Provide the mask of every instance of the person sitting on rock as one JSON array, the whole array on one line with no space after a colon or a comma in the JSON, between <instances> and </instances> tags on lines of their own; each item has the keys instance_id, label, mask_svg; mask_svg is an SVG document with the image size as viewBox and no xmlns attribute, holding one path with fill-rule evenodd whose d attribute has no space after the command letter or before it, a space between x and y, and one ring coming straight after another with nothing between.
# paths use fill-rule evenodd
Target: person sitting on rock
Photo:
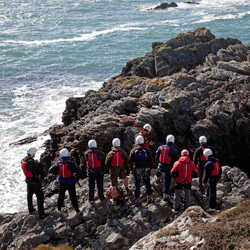
<instances>
[{"instance_id":1,"label":"person sitting on rock","mask_svg":"<svg viewBox=\"0 0 250 250\"><path fill-rule=\"evenodd\" d=\"M152 159L148 149L144 146L144 140L143 136L140 135L136 137L135 141L135 145L131 151L129 157L129 162L134 176L135 192L135 196L136 202L139 202L141 181L142 179L145 185L147 196L147 202L151 202L152 198L151 199L152 190L150 182L150 168L152 165Z\"/></svg>"},{"instance_id":2,"label":"person sitting on rock","mask_svg":"<svg viewBox=\"0 0 250 250\"><path fill-rule=\"evenodd\" d=\"M48 215L44 213L44 194L42 188L41 179L46 176L42 168L42 167L37 160L34 159L37 149L34 147L32 147L27 150L27 155L21 162L21 166L24 174L26 178L27 188L27 200L29 213L32 214L36 211L35 210L33 206L33 194L35 194L37 199L37 203L39 218L42 219L46 217Z\"/></svg>"},{"instance_id":3,"label":"person sitting on rock","mask_svg":"<svg viewBox=\"0 0 250 250\"><path fill-rule=\"evenodd\" d=\"M88 141L88 148L89 148L84 154L84 158L83 165L88 168L87 169L88 174L89 192L89 199L90 205L94 204L95 183L97 183L98 195L100 200L103 201L105 200L103 186L104 173L105 165L105 155L101 150L97 149L97 142L93 139Z\"/></svg>"},{"instance_id":4,"label":"person sitting on rock","mask_svg":"<svg viewBox=\"0 0 250 250\"><path fill-rule=\"evenodd\" d=\"M194 162L190 160L189 155L189 150L185 149L181 151L181 156L178 161L175 162L171 171L172 176L174 177L176 182L175 189L174 209L176 212L180 210L181 200L181 194L183 189L184 189L185 195L185 201L184 208L188 207L190 203L190 196L192 180L192 176L194 176L198 174L198 169Z\"/></svg>"},{"instance_id":5,"label":"person sitting on rock","mask_svg":"<svg viewBox=\"0 0 250 250\"><path fill-rule=\"evenodd\" d=\"M199 174L199 187L201 192L204 193L205 190L203 189L202 185L202 181L204 169L204 166L206 162L206 159L204 155L203 156L203 152L205 148L208 148L213 149L209 146L207 146L207 138L203 135L204 136L200 136L199 139L200 146L196 149L194 153L193 158L194 163L198 166Z\"/></svg>"},{"instance_id":6,"label":"person sitting on rock","mask_svg":"<svg viewBox=\"0 0 250 250\"><path fill-rule=\"evenodd\" d=\"M61 211L61 209L64 203L65 193L67 189L68 191L72 205L76 212L77 213L79 213L78 200L77 201L76 190L75 185L77 176L80 176L82 171L81 170L78 166L74 164L70 157L68 149L64 148L60 150L59 154L60 158L56 165L51 167L49 171L50 172L54 174L58 174L59 176L58 180L59 184L59 193L57 205L58 211Z\"/></svg>"},{"instance_id":7,"label":"person sitting on rock","mask_svg":"<svg viewBox=\"0 0 250 250\"><path fill-rule=\"evenodd\" d=\"M206 159L206 162L204 166L204 173L202 181L203 186L204 190L207 189L207 193L209 202L209 208L211 209L215 209L217 208L216 197L216 186L221 177L222 173L222 172L219 161L213 156L213 151L208 148L203 151L203 153Z\"/></svg>"},{"instance_id":8,"label":"person sitting on rock","mask_svg":"<svg viewBox=\"0 0 250 250\"><path fill-rule=\"evenodd\" d=\"M112 146L113 146L111 150L107 155L105 162L106 167L109 171L111 181L112 189L112 198L115 199L118 195L118 178L122 179L125 188L128 195L130 191L128 187L128 182L127 175L129 171L128 170L128 157L127 153L123 150L121 149L120 144L120 139L115 137L112 141Z\"/></svg>"},{"instance_id":9,"label":"person sitting on rock","mask_svg":"<svg viewBox=\"0 0 250 250\"><path fill-rule=\"evenodd\" d=\"M174 147L175 137L172 135L168 135L166 138L166 144L164 145L159 146L156 152L155 157L155 162L158 162L158 169L163 179L163 200L166 201L170 201L170 195L169 191L171 182L171 170L175 161L176 161L178 156L178 152L175 146Z\"/></svg>"}]
</instances>

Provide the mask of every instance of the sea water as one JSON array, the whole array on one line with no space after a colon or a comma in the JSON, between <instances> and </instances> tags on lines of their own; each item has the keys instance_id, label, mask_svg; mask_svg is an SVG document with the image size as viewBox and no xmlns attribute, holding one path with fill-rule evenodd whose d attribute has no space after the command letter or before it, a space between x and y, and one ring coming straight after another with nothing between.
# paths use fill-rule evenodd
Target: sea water
<instances>
[{"instance_id":1,"label":"sea water","mask_svg":"<svg viewBox=\"0 0 250 250\"><path fill-rule=\"evenodd\" d=\"M193 31L198 27L207 27L217 37L231 37L236 38L249 45L250 41L250 0L196 0L200 5L191 5L177 0L178 8L154 11L151 9L165 1L141 0L1 0L0 5L0 205L0 212L13 212L27 210L26 195L26 186L20 166L20 162L29 147L34 146L39 149L37 157L44 151L43 144L49 137L41 134L52 125L61 123L61 117L65 107L65 100L72 96L83 96L88 89L99 89L104 81L121 72L127 61L134 58L143 56L151 50L151 44L156 41L164 42L182 32ZM18 146L9 146L14 142L30 136L38 136L37 140L29 144Z\"/></svg>"}]
</instances>

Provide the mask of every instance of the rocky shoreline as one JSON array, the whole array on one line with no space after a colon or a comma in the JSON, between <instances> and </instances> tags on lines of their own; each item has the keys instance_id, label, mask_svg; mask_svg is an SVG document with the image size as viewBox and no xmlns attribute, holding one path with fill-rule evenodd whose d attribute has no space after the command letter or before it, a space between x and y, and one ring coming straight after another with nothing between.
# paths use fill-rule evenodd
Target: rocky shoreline
<instances>
[{"instance_id":1,"label":"rocky shoreline","mask_svg":"<svg viewBox=\"0 0 250 250\"><path fill-rule=\"evenodd\" d=\"M153 128L152 138L157 146L163 143L167 134L174 134L176 138L176 144L180 149L189 148L192 153L196 147L199 136L205 134L210 144L215 148L216 154L224 166L222 182L218 186L218 201L222 210L232 207L250 198L250 174L248 166L250 147L250 112L250 47L233 38L216 38L208 29L200 28L192 32L184 33L166 42L153 42L152 50L143 57L136 58L128 62L122 70L121 74L104 83L102 88L97 91L88 91L84 97L69 98L66 103L66 107L62 117L63 125L54 125L49 130L51 139L45 142L45 150L41 157L41 163L48 167L57 162L59 149L66 147L72 151L74 159L80 164L83 152L87 149L87 143L89 139L96 139L98 146L106 153L110 150L112 138L120 137L124 149L129 152L134 142L134 137L138 132L138 127L149 122ZM176 215L172 213L169 205L162 201L158 185L154 182L154 203L148 204L143 199L140 207L136 207L129 197L124 207L117 209L107 202L105 206L97 202L96 207L91 210L87 205L87 179L80 181L81 187L76 187L82 216L73 217L69 202L65 203L65 210L63 214L56 212L57 191L55 178L49 175L45 180L46 208L50 216L42 221L38 220L36 215L29 215L25 212L0 215L0 249L31 249L42 243L50 243L55 245L65 243L77 249L128 249L138 240L149 233L160 229L175 220ZM193 181L192 204L206 208L206 200L199 200L197 179ZM105 180L105 189L109 187L109 181L106 175ZM191 207L188 211L197 211L196 207ZM200 242L198 248L205 247ZM224 165L240 167L226 167Z\"/></svg>"}]
</instances>

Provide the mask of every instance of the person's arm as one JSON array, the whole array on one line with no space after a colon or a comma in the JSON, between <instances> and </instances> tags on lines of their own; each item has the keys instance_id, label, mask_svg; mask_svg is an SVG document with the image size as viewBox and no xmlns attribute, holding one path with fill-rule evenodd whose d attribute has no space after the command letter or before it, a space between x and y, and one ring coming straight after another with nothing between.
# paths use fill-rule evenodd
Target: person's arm
<instances>
[{"instance_id":1,"label":"person's arm","mask_svg":"<svg viewBox=\"0 0 250 250\"><path fill-rule=\"evenodd\" d=\"M200 154L200 148L197 148L194 153L193 158L193 162L197 165L199 160Z\"/></svg>"},{"instance_id":2,"label":"person's arm","mask_svg":"<svg viewBox=\"0 0 250 250\"><path fill-rule=\"evenodd\" d=\"M107 155L105 161L105 165L107 168L108 170L110 168L112 159L113 153L111 150Z\"/></svg>"},{"instance_id":3,"label":"person's arm","mask_svg":"<svg viewBox=\"0 0 250 250\"><path fill-rule=\"evenodd\" d=\"M134 156L134 150L132 149L129 156L128 163L128 167L131 172L133 170Z\"/></svg>"},{"instance_id":4,"label":"person's arm","mask_svg":"<svg viewBox=\"0 0 250 250\"><path fill-rule=\"evenodd\" d=\"M196 165L195 166L194 162L191 162L192 166L192 174L191 174L193 178L196 178L198 175L198 169Z\"/></svg>"},{"instance_id":5,"label":"person's arm","mask_svg":"<svg viewBox=\"0 0 250 250\"><path fill-rule=\"evenodd\" d=\"M172 169L171 170L171 174L173 177L177 177L178 175L178 162L177 160L174 164Z\"/></svg>"},{"instance_id":6,"label":"person's arm","mask_svg":"<svg viewBox=\"0 0 250 250\"><path fill-rule=\"evenodd\" d=\"M160 155L162 149L162 145L161 147L160 145L156 151L155 156L155 163L158 164Z\"/></svg>"}]
</instances>

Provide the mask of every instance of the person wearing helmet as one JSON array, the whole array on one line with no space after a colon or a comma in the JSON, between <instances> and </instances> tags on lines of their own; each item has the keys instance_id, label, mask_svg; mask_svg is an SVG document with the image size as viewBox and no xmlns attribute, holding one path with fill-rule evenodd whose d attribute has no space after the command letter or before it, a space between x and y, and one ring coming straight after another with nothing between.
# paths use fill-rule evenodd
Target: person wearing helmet
<instances>
[{"instance_id":1,"label":"person wearing helmet","mask_svg":"<svg viewBox=\"0 0 250 250\"><path fill-rule=\"evenodd\" d=\"M103 183L104 176L105 162L105 155L102 151L97 148L97 142L93 139L88 141L88 147L89 149L84 153L83 166L87 168L88 175L89 191L89 203L93 206L94 202L95 183L97 183L98 195L100 200L103 201L105 200L104 196Z\"/></svg>"},{"instance_id":2,"label":"person wearing helmet","mask_svg":"<svg viewBox=\"0 0 250 250\"><path fill-rule=\"evenodd\" d=\"M32 214L36 211L33 206L33 195L35 194L37 199L37 203L39 218L42 219L46 217L47 215L44 211L44 194L42 188L41 179L46 176L39 162L39 161L34 159L37 149L34 147L27 149L27 154L25 158L21 160L21 164L22 170L26 178L27 188L27 200L29 213Z\"/></svg>"},{"instance_id":3,"label":"person wearing helmet","mask_svg":"<svg viewBox=\"0 0 250 250\"><path fill-rule=\"evenodd\" d=\"M113 146L111 150L107 155L105 162L106 167L109 171L111 181L112 189L112 197L114 200L119 196L118 191L118 178L122 179L125 188L128 195L130 191L128 187L128 181L127 177L128 169L128 156L126 152L120 147L120 139L115 137L112 141L112 146Z\"/></svg>"},{"instance_id":4,"label":"person wearing helmet","mask_svg":"<svg viewBox=\"0 0 250 250\"><path fill-rule=\"evenodd\" d=\"M151 145L155 144L151 141L150 142L150 137L152 130L152 126L150 124L146 124L144 125L142 130L140 130L139 134L137 136L141 135L142 137L143 135L144 141L144 146L149 149Z\"/></svg>"},{"instance_id":5,"label":"person wearing helmet","mask_svg":"<svg viewBox=\"0 0 250 250\"><path fill-rule=\"evenodd\" d=\"M176 138L172 135L168 135L166 138L166 144L164 145L159 146L156 152L155 156L155 160L158 164L158 172L159 170L163 179L163 198L166 202L170 200L169 190L171 181L171 170L175 161L176 161L178 156L178 152L174 144Z\"/></svg>"},{"instance_id":6,"label":"person wearing helmet","mask_svg":"<svg viewBox=\"0 0 250 250\"><path fill-rule=\"evenodd\" d=\"M152 164L152 159L148 149L144 146L144 140L143 136L140 135L136 137L135 141L135 145L132 149L129 156L129 162L131 169L132 172L134 176L135 191L134 192L136 203L139 203L140 193L141 180L143 180L146 189L147 197L147 201L151 203L151 198L152 190L150 182L150 172Z\"/></svg>"},{"instance_id":7,"label":"person wearing helmet","mask_svg":"<svg viewBox=\"0 0 250 250\"><path fill-rule=\"evenodd\" d=\"M212 149L211 147L207 145L207 140L206 136L203 135L199 137L199 142L200 146L197 148L196 149L194 153L193 158L194 163L198 166L199 174L198 173L199 179L199 187L201 192L204 193L204 190L202 186L202 180L203 176L204 166L206 162L205 155L204 157L203 152L205 148L209 148Z\"/></svg>"},{"instance_id":8,"label":"person wearing helmet","mask_svg":"<svg viewBox=\"0 0 250 250\"><path fill-rule=\"evenodd\" d=\"M57 205L58 211L61 211L61 209L64 203L65 193L67 190L68 192L70 197L71 203L76 212L77 213L81 212L79 210L78 202L76 194L76 190L75 186L76 180L76 176L80 176L82 171L81 170L71 159L69 152L67 148L64 148L60 150L59 155L60 158L55 166L52 166L49 171L49 172L60 175L59 176L58 180L59 184L59 193Z\"/></svg>"},{"instance_id":9,"label":"person wearing helmet","mask_svg":"<svg viewBox=\"0 0 250 250\"><path fill-rule=\"evenodd\" d=\"M215 209L217 208L216 197L216 186L221 177L222 172L219 161L214 157L213 152L210 148L206 148L203 152L204 155L206 159L206 162L204 166L204 173L202 181L202 183L204 190L207 189L207 193L209 202L209 208L211 209Z\"/></svg>"},{"instance_id":10,"label":"person wearing helmet","mask_svg":"<svg viewBox=\"0 0 250 250\"><path fill-rule=\"evenodd\" d=\"M174 177L176 182L175 189L174 208L175 212L176 212L180 210L181 200L181 194L183 189L184 189L185 197L185 201L184 208L188 207L190 203L190 196L192 180L192 177L198 174L198 169L194 162L190 160L189 153L190 152L186 149L185 149L181 151L181 156L178 161L175 162L171 171L172 176Z\"/></svg>"}]
</instances>

